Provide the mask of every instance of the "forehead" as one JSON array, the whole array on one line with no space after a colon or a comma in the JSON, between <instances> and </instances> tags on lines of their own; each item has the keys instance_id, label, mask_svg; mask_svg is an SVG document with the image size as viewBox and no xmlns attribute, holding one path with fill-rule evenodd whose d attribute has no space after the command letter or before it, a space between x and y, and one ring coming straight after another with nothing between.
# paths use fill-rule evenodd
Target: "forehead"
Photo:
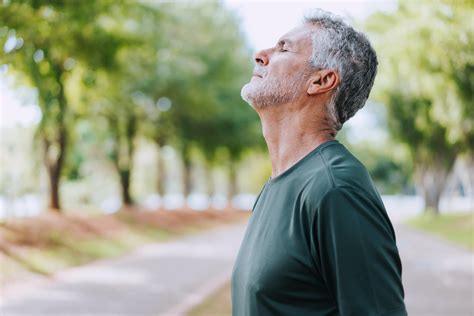
<instances>
[{"instance_id":1,"label":"forehead","mask_svg":"<svg viewBox=\"0 0 474 316\"><path fill-rule=\"evenodd\" d=\"M279 38L279 41L284 41L289 42L293 45L300 47L311 46L312 44L311 35L315 30L315 26L306 23L292 29L288 32Z\"/></svg>"}]
</instances>

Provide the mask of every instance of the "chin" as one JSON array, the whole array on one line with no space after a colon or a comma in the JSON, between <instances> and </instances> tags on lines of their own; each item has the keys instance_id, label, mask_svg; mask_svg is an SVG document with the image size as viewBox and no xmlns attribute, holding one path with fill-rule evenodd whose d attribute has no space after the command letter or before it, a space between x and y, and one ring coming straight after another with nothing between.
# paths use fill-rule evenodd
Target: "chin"
<instances>
[{"instance_id":1,"label":"chin","mask_svg":"<svg viewBox=\"0 0 474 316\"><path fill-rule=\"evenodd\" d=\"M248 103L252 107L255 109L265 108L268 104L267 98L263 92L265 91L265 85L255 82L249 82L242 87L241 91L241 95L242 99Z\"/></svg>"},{"instance_id":2,"label":"chin","mask_svg":"<svg viewBox=\"0 0 474 316\"><path fill-rule=\"evenodd\" d=\"M241 95L242 99L251 105L252 105L252 96L254 88L253 86L252 88L252 83L249 82L242 87L241 91Z\"/></svg>"}]
</instances>

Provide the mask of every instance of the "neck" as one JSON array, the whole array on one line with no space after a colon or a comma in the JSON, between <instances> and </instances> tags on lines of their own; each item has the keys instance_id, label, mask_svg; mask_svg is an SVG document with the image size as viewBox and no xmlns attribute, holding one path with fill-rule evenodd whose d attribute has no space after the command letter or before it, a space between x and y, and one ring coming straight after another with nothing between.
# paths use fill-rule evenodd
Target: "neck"
<instances>
[{"instance_id":1,"label":"neck","mask_svg":"<svg viewBox=\"0 0 474 316\"><path fill-rule=\"evenodd\" d=\"M313 105L300 107L297 109L290 105L275 105L256 110L261 118L263 134L268 148L272 166L272 178L276 177L288 169L321 144L334 139L336 133L329 123L326 113L319 113L314 109L321 108Z\"/></svg>"}]
</instances>

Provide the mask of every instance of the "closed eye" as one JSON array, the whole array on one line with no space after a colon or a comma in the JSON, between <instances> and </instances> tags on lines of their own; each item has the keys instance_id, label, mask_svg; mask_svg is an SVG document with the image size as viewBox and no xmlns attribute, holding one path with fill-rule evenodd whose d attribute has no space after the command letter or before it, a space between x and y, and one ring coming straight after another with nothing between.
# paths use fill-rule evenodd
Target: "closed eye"
<instances>
[{"instance_id":1,"label":"closed eye","mask_svg":"<svg viewBox=\"0 0 474 316\"><path fill-rule=\"evenodd\" d=\"M286 47L287 45L286 40L280 40L278 43L279 49L280 47L279 51L282 52L288 52L288 51Z\"/></svg>"}]
</instances>

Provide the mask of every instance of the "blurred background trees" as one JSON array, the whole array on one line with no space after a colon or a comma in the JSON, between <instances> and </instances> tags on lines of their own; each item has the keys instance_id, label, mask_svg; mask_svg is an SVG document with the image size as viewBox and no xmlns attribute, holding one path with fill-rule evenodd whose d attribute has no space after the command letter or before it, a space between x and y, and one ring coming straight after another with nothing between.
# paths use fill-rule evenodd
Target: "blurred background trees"
<instances>
[{"instance_id":1,"label":"blurred background trees","mask_svg":"<svg viewBox=\"0 0 474 316\"><path fill-rule=\"evenodd\" d=\"M64 0L60 1L25 1L3 2L0 8L1 38L3 45L2 62L12 66L10 72L21 76L25 82L37 89L42 116L37 132L49 178L50 209L61 210L60 183L69 147L73 152L69 169L79 170L81 162L88 158L73 149L78 146L68 134L74 134L76 121L91 122L81 126L98 135L103 145L104 154L116 170L120 186L122 204L129 207L134 201L130 189L137 138L150 139L160 150L169 144L179 151L183 165L183 192L185 197L192 192L191 169L193 148L203 153L209 169L216 163L219 149L232 147L225 159L233 165L241 158L243 150L263 143L258 141L257 117L240 98L240 88L251 72L251 52L243 38L237 18L219 3L186 3L178 4L128 1L117 3L111 1L81 2ZM162 158L158 158L157 191L162 197L165 193L165 171ZM235 187L234 175L229 182Z\"/></svg>"},{"instance_id":2,"label":"blurred background trees","mask_svg":"<svg viewBox=\"0 0 474 316\"><path fill-rule=\"evenodd\" d=\"M2 60L14 65L14 71L19 73L26 81L38 90L38 103L41 107L42 117L36 135L41 147L41 155L48 174L50 189L50 209L60 210L59 186L67 150L70 145L68 134L74 123L74 114L71 108L71 101L67 89L67 81L77 63L81 63L83 67L96 70L102 67L110 69L114 66L114 56L122 43L121 39L105 29L100 20L113 11L112 2L99 1L92 4L73 1L54 1L45 5L40 1L20 1L11 3L2 3L0 10L0 19L3 23L1 34L4 43Z\"/></svg>"},{"instance_id":3,"label":"blurred background trees","mask_svg":"<svg viewBox=\"0 0 474 316\"><path fill-rule=\"evenodd\" d=\"M14 86L32 86L35 101L41 109L41 119L36 129L31 161L40 161L46 166L15 180L27 191L43 192L40 179L48 178L49 209L56 210L78 206L67 202L74 199L79 204L112 211L121 206L156 205L179 193L185 202L196 193L207 196L211 204L213 197L221 196L220 205L230 205L238 193L256 194L271 172L257 114L240 99L240 87L249 80L253 65L252 54L236 14L220 2L188 2L170 3L154 1L78 1L72 0L30 1L3 1L0 6L0 66L3 80L14 78ZM375 143L368 139L354 140L359 131L349 123L338 136L366 165L382 194L413 194L414 188L424 198L426 210L438 211L442 195L458 164L463 165L461 194L474 196L473 13L473 4L468 1L413 2L402 0L395 11L375 13L367 18L362 27L367 31L378 53L380 65L373 92L365 110L377 123L377 128L385 136ZM29 148L29 143L17 141L14 135L2 144L6 165L13 166L18 160L12 153L11 147ZM2 175L0 196L8 196L13 177ZM46 170L46 177L41 175L40 170Z\"/></svg>"},{"instance_id":4,"label":"blurred background trees","mask_svg":"<svg viewBox=\"0 0 474 316\"><path fill-rule=\"evenodd\" d=\"M473 25L474 7L473 3L468 1L453 1L417 2L401 0L397 11L390 14L376 13L366 21L366 26L379 54L380 66L375 88L376 98L386 105L389 131L393 138L406 145L414 165L414 178L417 189L425 201L425 209L438 213L440 198L456 159L464 159L471 170L470 179L471 195L473 186L474 114L473 86L474 82L474 29Z\"/></svg>"}]
</instances>

